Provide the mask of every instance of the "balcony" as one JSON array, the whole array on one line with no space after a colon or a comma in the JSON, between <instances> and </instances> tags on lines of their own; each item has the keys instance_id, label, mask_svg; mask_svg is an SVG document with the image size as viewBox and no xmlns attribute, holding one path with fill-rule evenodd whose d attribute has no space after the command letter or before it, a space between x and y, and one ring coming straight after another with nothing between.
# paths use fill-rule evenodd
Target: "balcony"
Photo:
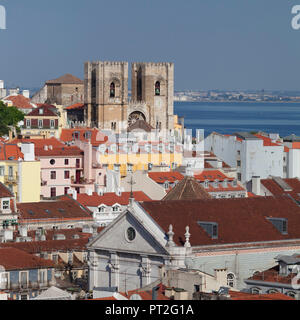
<instances>
[{"instance_id":1,"label":"balcony","mask_svg":"<svg viewBox=\"0 0 300 320\"><path fill-rule=\"evenodd\" d=\"M18 282L16 283L3 283L0 285L0 289L3 290L19 290L36 289L47 288L53 285L54 283L54 282L50 280L50 281L37 282L37 281L34 282L30 281L27 283Z\"/></svg>"},{"instance_id":2,"label":"balcony","mask_svg":"<svg viewBox=\"0 0 300 320\"><path fill-rule=\"evenodd\" d=\"M5 175L4 178L4 184L17 184L18 182L18 174L13 174L15 175Z\"/></svg>"}]
</instances>

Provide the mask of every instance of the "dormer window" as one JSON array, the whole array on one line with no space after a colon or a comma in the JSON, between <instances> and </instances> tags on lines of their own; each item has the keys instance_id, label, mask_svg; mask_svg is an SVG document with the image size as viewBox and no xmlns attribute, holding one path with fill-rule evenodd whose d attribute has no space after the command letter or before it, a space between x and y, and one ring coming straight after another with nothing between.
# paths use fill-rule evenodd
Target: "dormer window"
<instances>
[{"instance_id":1,"label":"dormer window","mask_svg":"<svg viewBox=\"0 0 300 320\"><path fill-rule=\"evenodd\" d=\"M209 188L209 182L210 181L206 180L204 182L204 188Z\"/></svg>"},{"instance_id":2,"label":"dormer window","mask_svg":"<svg viewBox=\"0 0 300 320\"><path fill-rule=\"evenodd\" d=\"M120 205L115 205L112 207L114 213L115 212L120 212L121 210L121 209Z\"/></svg>"},{"instance_id":3,"label":"dormer window","mask_svg":"<svg viewBox=\"0 0 300 320\"><path fill-rule=\"evenodd\" d=\"M214 183L214 188L218 188L219 181L217 180L215 180Z\"/></svg>"},{"instance_id":4,"label":"dormer window","mask_svg":"<svg viewBox=\"0 0 300 320\"><path fill-rule=\"evenodd\" d=\"M228 184L228 183L227 179L225 179L222 184L223 184L223 188L227 188Z\"/></svg>"},{"instance_id":5,"label":"dormer window","mask_svg":"<svg viewBox=\"0 0 300 320\"><path fill-rule=\"evenodd\" d=\"M91 132L90 131L86 131L84 134L85 139L87 139L87 140L91 138Z\"/></svg>"},{"instance_id":6,"label":"dormer window","mask_svg":"<svg viewBox=\"0 0 300 320\"><path fill-rule=\"evenodd\" d=\"M79 139L80 133L81 132L75 131L72 136L73 136L73 139Z\"/></svg>"},{"instance_id":7,"label":"dormer window","mask_svg":"<svg viewBox=\"0 0 300 320\"><path fill-rule=\"evenodd\" d=\"M201 226L212 239L218 239L218 224L215 222L206 222L198 221L197 223Z\"/></svg>"},{"instance_id":8,"label":"dormer window","mask_svg":"<svg viewBox=\"0 0 300 320\"><path fill-rule=\"evenodd\" d=\"M273 225L281 234L286 235L288 234L288 223L287 219L283 218L279 218L267 217L267 221L268 219Z\"/></svg>"},{"instance_id":9,"label":"dormer window","mask_svg":"<svg viewBox=\"0 0 300 320\"><path fill-rule=\"evenodd\" d=\"M237 180L233 180L232 185L234 186L232 187L237 187Z\"/></svg>"},{"instance_id":10,"label":"dormer window","mask_svg":"<svg viewBox=\"0 0 300 320\"><path fill-rule=\"evenodd\" d=\"M43 108L40 108L39 110L39 114L42 115L43 115L44 111L43 113Z\"/></svg>"},{"instance_id":11,"label":"dormer window","mask_svg":"<svg viewBox=\"0 0 300 320\"><path fill-rule=\"evenodd\" d=\"M98 208L98 210L100 213L104 213L106 208L106 206L102 205Z\"/></svg>"},{"instance_id":12,"label":"dormer window","mask_svg":"<svg viewBox=\"0 0 300 320\"><path fill-rule=\"evenodd\" d=\"M160 96L161 92L161 86L159 81L158 80L155 84L155 94L156 96Z\"/></svg>"},{"instance_id":13,"label":"dormer window","mask_svg":"<svg viewBox=\"0 0 300 320\"><path fill-rule=\"evenodd\" d=\"M110 98L115 98L115 84L113 81L110 85Z\"/></svg>"},{"instance_id":14,"label":"dormer window","mask_svg":"<svg viewBox=\"0 0 300 320\"><path fill-rule=\"evenodd\" d=\"M165 181L164 183L164 187L167 191L169 189L170 185L168 181Z\"/></svg>"}]
</instances>

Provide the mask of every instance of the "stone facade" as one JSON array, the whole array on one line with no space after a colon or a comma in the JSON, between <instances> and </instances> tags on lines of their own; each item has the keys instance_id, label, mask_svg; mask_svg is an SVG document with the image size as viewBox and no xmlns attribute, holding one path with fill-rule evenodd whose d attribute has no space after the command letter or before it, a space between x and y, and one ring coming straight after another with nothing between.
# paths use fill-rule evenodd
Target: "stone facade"
<instances>
[{"instance_id":1,"label":"stone facade","mask_svg":"<svg viewBox=\"0 0 300 320\"><path fill-rule=\"evenodd\" d=\"M142 120L148 123L155 129L174 129L174 108L173 103L174 81L174 65L171 63L132 63L132 97L130 102L128 98L128 62L85 62L85 118L89 126L96 126L102 129L111 130L118 132L126 129L138 120Z\"/></svg>"},{"instance_id":2,"label":"stone facade","mask_svg":"<svg viewBox=\"0 0 300 320\"><path fill-rule=\"evenodd\" d=\"M86 113L85 115L88 126L94 126L105 129L121 130L126 127L127 119L128 93L128 62L85 62L85 103Z\"/></svg>"}]
</instances>

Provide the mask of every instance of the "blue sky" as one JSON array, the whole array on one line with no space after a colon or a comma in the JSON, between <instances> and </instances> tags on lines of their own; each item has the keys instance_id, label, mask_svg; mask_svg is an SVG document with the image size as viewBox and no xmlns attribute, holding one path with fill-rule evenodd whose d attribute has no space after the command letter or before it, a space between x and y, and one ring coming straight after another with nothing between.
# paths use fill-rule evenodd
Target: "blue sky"
<instances>
[{"instance_id":1,"label":"blue sky","mask_svg":"<svg viewBox=\"0 0 300 320\"><path fill-rule=\"evenodd\" d=\"M0 0L0 5L6 6L7 16L7 30L0 30L1 53L0 58L0 79L4 79L9 86L18 85L24 87L40 87L45 80L55 78L65 73L71 73L83 79L83 62L91 60L150 61L170 61L175 63L175 89L231 89L300 90L300 31L291 29L292 5L300 4L300 0L137 0Z\"/></svg>"}]
</instances>

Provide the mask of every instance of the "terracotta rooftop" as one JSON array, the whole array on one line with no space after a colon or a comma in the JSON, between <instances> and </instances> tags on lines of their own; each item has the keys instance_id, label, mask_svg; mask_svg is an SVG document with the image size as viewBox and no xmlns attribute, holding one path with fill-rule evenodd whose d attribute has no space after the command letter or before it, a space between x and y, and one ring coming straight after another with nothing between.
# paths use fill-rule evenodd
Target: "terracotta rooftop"
<instances>
[{"instance_id":1,"label":"terracotta rooftop","mask_svg":"<svg viewBox=\"0 0 300 320\"><path fill-rule=\"evenodd\" d=\"M272 195L276 196L283 195L287 195L287 194L293 197L296 201L300 201L300 182L297 178L293 178L291 179L282 179L284 182L288 184L291 188L291 190L287 191L286 191L279 186L279 184L277 184L275 180L271 179L262 179L261 182L264 187L272 193Z\"/></svg>"},{"instance_id":2,"label":"terracotta rooftop","mask_svg":"<svg viewBox=\"0 0 300 320\"><path fill-rule=\"evenodd\" d=\"M97 207L102 204L104 204L108 206L111 206L117 203L125 206L129 204L130 194L130 192L122 192L121 196L119 196L115 193L106 193L105 192L103 196L101 196L96 193L92 193L94 194L90 196L86 194L78 194L77 197L77 201L83 205L86 206L93 207ZM134 199L137 201L151 201L151 199L145 194L141 191L135 191L137 192L133 192Z\"/></svg>"},{"instance_id":3,"label":"terracotta rooftop","mask_svg":"<svg viewBox=\"0 0 300 320\"><path fill-rule=\"evenodd\" d=\"M162 201L148 202L144 202L140 204L156 222L167 232L171 223L175 233L174 240L178 245L182 245L184 241L185 226L189 226L191 235L190 241L193 246L225 244L234 244L250 242L258 242L300 239L300 208L293 200L285 196L280 197L264 197L225 199L202 200ZM282 234L266 217L284 218L288 220L288 230L287 234ZM218 226L218 232L217 239L213 239L199 224L200 221L216 223Z\"/></svg>"},{"instance_id":4,"label":"terracotta rooftop","mask_svg":"<svg viewBox=\"0 0 300 320\"><path fill-rule=\"evenodd\" d=\"M174 171L171 171L167 172L148 172L148 176L157 183L162 184L167 181L171 183L173 183L176 181L180 181L184 179L184 177L180 172Z\"/></svg>"},{"instance_id":5,"label":"terracotta rooftop","mask_svg":"<svg viewBox=\"0 0 300 320\"><path fill-rule=\"evenodd\" d=\"M98 146L107 142L108 138L108 137L104 135L101 131L95 128L94 129L88 128L76 128L74 129L62 129L60 140L66 142L70 142L74 141L75 137L74 139L75 134L77 134L79 140L87 142L88 140L88 134L89 132L91 144L94 146Z\"/></svg>"},{"instance_id":6,"label":"terracotta rooftop","mask_svg":"<svg viewBox=\"0 0 300 320\"><path fill-rule=\"evenodd\" d=\"M0 198L9 198L7 197L11 198L15 196L14 195L1 181L0 183Z\"/></svg>"},{"instance_id":7,"label":"terracotta rooftop","mask_svg":"<svg viewBox=\"0 0 300 320\"><path fill-rule=\"evenodd\" d=\"M82 84L83 86L83 81L80 79L76 77L71 74L66 74L58 78L51 80L46 81L46 84Z\"/></svg>"},{"instance_id":8,"label":"terracotta rooftop","mask_svg":"<svg viewBox=\"0 0 300 320\"><path fill-rule=\"evenodd\" d=\"M89 220L93 219L91 212L87 209L81 206L75 201L66 197L65 199L61 199L53 201L46 201L31 203L18 203L17 206L20 212L20 220L33 220L40 219L52 220L52 219L70 220L74 219L81 220Z\"/></svg>"},{"instance_id":9,"label":"terracotta rooftop","mask_svg":"<svg viewBox=\"0 0 300 320\"><path fill-rule=\"evenodd\" d=\"M65 108L65 110L71 110L82 109L84 108L84 104L82 103L77 103L72 105L71 105Z\"/></svg>"},{"instance_id":10,"label":"terracotta rooftop","mask_svg":"<svg viewBox=\"0 0 300 320\"><path fill-rule=\"evenodd\" d=\"M229 291L229 293L231 300L295 300L295 299L289 296L285 295L281 293L263 294L255 294L240 292L233 291Z\"/></svg>"},{"instance_id":11,"label":"terracotta rooftop","mask_svg":"<svg viewBox=\"0 0 300 320\"><path fill-rule=\"evenodd\" d=\"M17 144L10 143L6 143L0 142L0 160L14 160L23 159L24 157L24 156Z\"/></svg>"},{"instance_id":12,"label":"terracotta rooftop","mask_svg":"<svg viewBox=\"0 0 300 320\"><path fill-rule=\"evenodd\" d=\"M40 258L28 253L14 247L9 247L9 243L8 246L4 248L0 248L0 265L4 267L6 271L13 270L23 270L34 269L43 267L44 268L53 268L54 264L51 260L47 260Z\"/></svg>"},{"instance_id":13,"label":"terracotta rooftop","mask_svg":"<svg viewBox=\"0 0 300 320\"><path fill-rule=\"evenodd\" d=\"M255 280L260 281L277 283L286 284L291 284L292 280L298 275L295 273L291 273L287 276L279 274L279 265L269 269L262 272L257 273L251 277L246 280ZM299 278L297 281L297 285L299 285Z\"/></svg>"},{"instance_id":14,"label":"terracotta rooftop","mask_svg":"<svg viewBox=\"0 0 300 320\"><path fill-rule=\"evenodd\" d=\"M6 101L11 101L13 105L19 109L34 109L35 107L36 106L32 105L29 98L27 98L21 94L17 95L13 95L5 98Z\"/></svg>"},{"instance_id":15,"label":"terracotta rooftop","mask_svg":"<svg viewBox=\"0 0 300 320\"><path fill-rule=\"evenodd\" d=\"M203 187L192 177L186 177L182 180L176 185L174 187L163 199L163 201L176 200L183 200L204 199L211 199L211 197Z\"/></svg>"},{"instance_id":16,"label":"terracotta rooftop","mask_svg":"<svg viewBox=\"0 0 300 320\"><path fill-rule=\"evenodd\" d=\"M86 246L88 242L88 238L86 237L78 239L60 240L52 240L40 241L20 242L0 243L0 248L12 247L26 252L32 254L37 254L43 252L67 251L70 250L86 250Z\"/></svg>"},{"instance_id":17,"label":"terracotta rooftop","mask_svg":"<svg viewBox=\"0 0 300 320\"><path fill-rule=\"evenodd\" d=\"M255 134L253 135L263 140L263 145L266 146L280 146L280 144L273 142L271 141L273 140L268 137L258 134Z\"/></svg>"},{"instance_id":18,"label":"terracotta rooftop","mask_svg":"<svg viewBox=\"0 0 300 320\"><path fill-rule=\"evenodd\" d=\"M25 116L27 117L35 116L42 117L58 117L58 115L56 112L56 107L52 105L42 104L44 105L41 105L37 108L36 108L32 111ZM40 110L42 110L42 113L40 113Z\"/></svg>"},{"instance_id":19,"label":"terracotta rooftop","mask_svg":"<svg viewBox=\"0 0 300 320\"><path fill-rule=\"evenodd\" d=\"M226 180L231 181L235 179L227 176L219 170L204 170L199 174L195 175L195 179L201 181L199 182L203 182L207 180L211 182L216 181L214 180L223 181L226 179Z\"/></svg>"}]
</instances>

